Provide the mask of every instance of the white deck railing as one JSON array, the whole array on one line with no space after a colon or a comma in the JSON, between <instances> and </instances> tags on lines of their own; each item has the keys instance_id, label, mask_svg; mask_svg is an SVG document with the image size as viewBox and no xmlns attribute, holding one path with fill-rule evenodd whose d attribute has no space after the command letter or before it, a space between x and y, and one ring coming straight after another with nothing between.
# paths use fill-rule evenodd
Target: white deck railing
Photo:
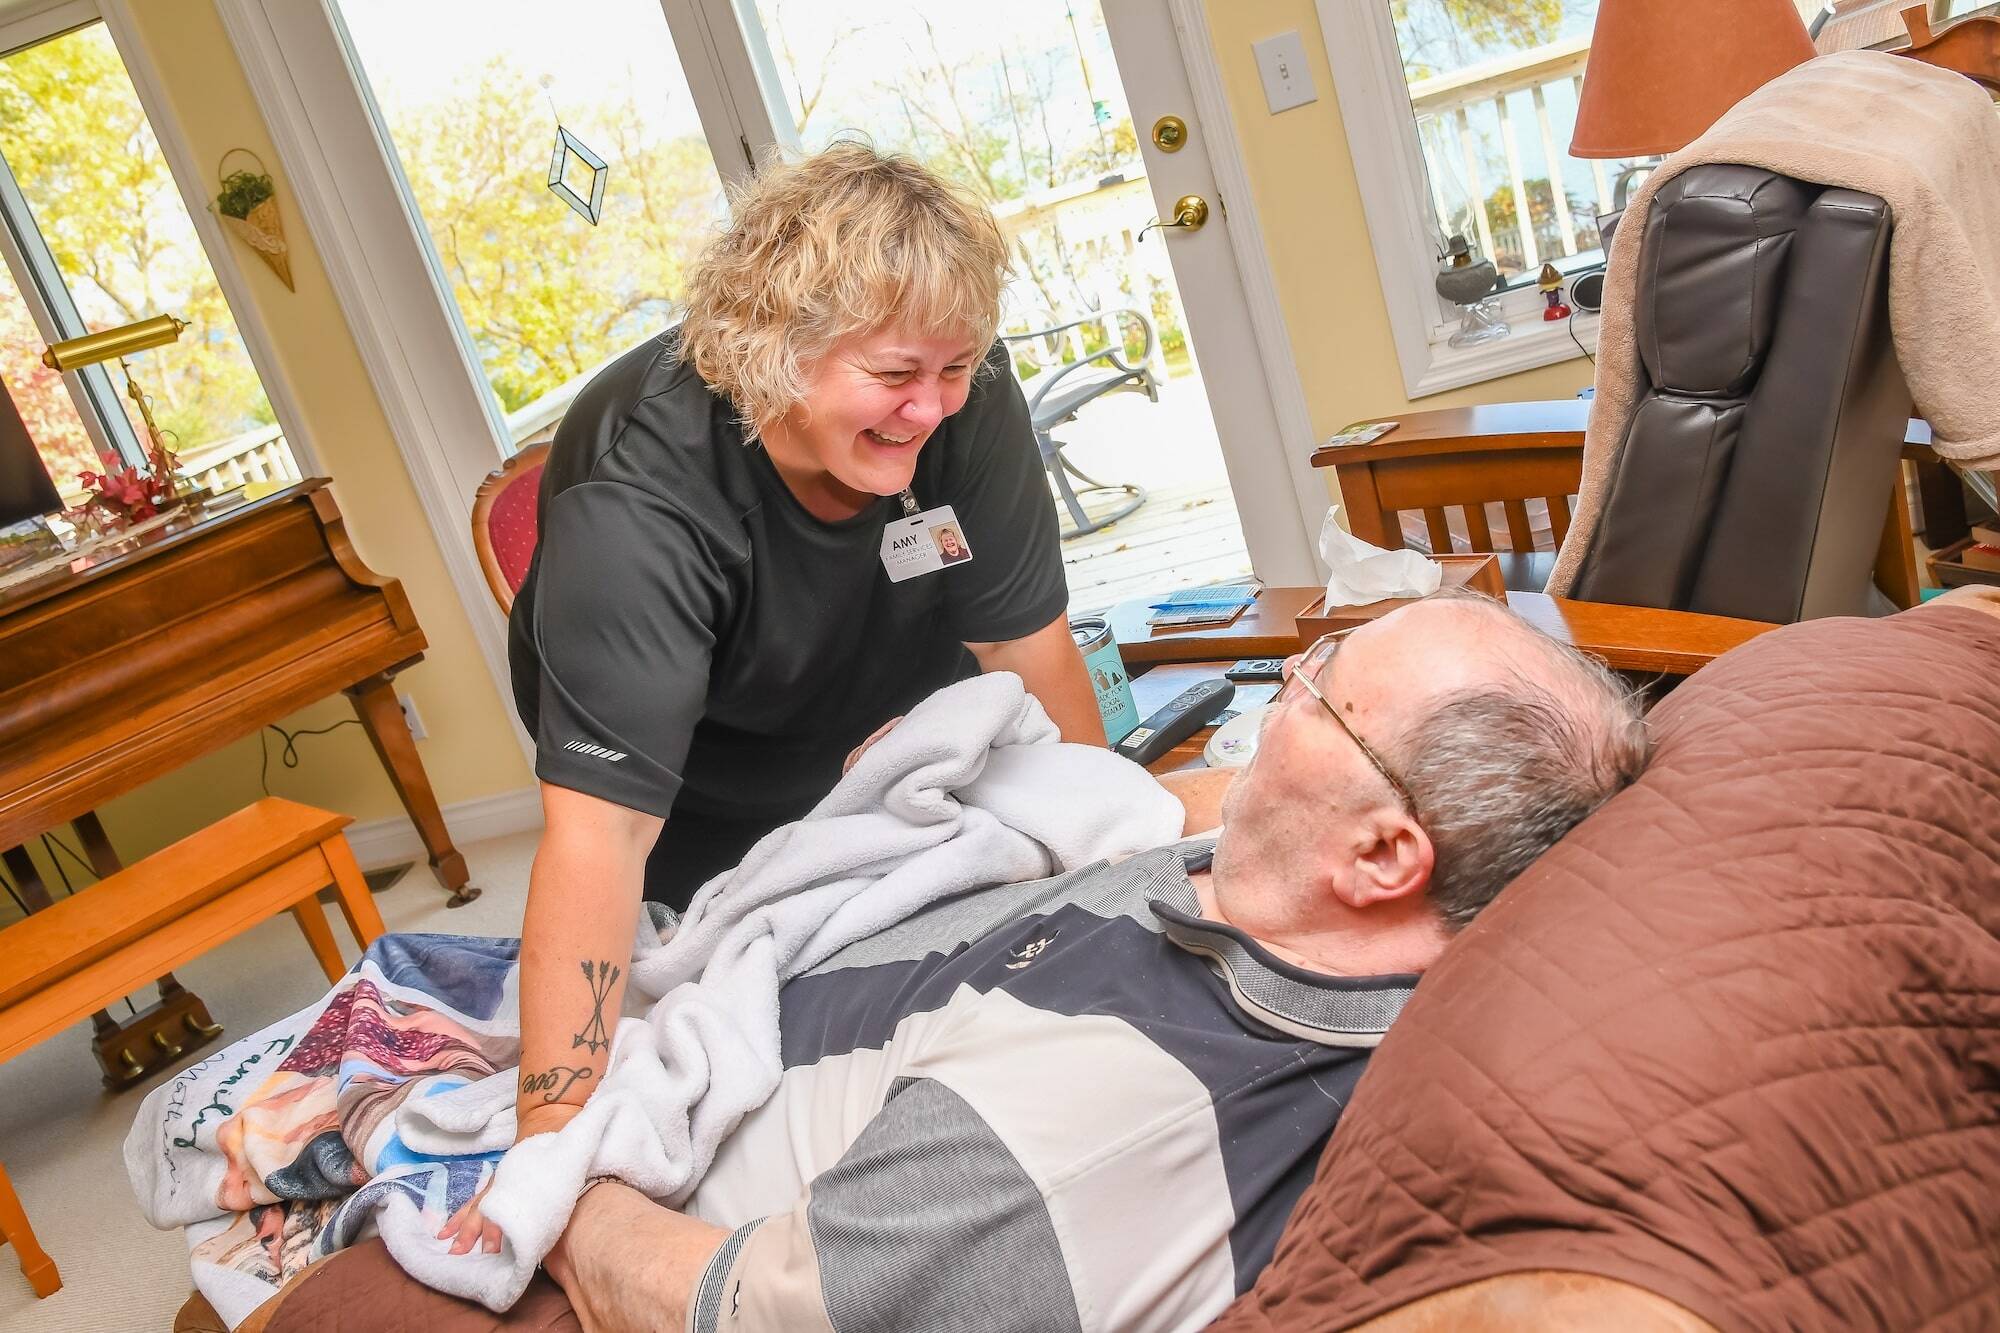
<instances>
[{"instance_id":1,"label":"white deck railing","mask_svg":"<svg viewBox=\"0 0 2000 1333\"><path fill-rule=\"evenodd\" d=\"M1448 74L1410 83L1409 92L1423 147L1438 226L1446 236L1462 229L1464 212L1470 208L1476 247L1510 273L1534 274L1544 262L1568 259L1598 248L1595 214L1611 212L1618 162L1589 161L1596 212L1579 218L1565 187L1568 141L1588 53L1588 36L1580 36ZM1532 185L1546 186L1552 207L1545 232L1535 225ZM1491 203L1503 185L1513 205L1513 224L1496 214ZM1552 114L1549 91L1565 84L1571 89L1562 112ZM1497 123L1499 160L1496 164L1482 128ZM1531 114L1521 116L1518 94L1527 93ZM1455 182L1462 182L1465 197L1456 199Z\"/></svg>"},{"instance_id":2,"label":"white deck railing","mask_svg":"<svg viewBox=\"0 0 2000 1333\"><path fill-rule=\"evenodd\" d=\"M280 426L274 424L224 440L184 451L179 456L179 473L194 485L218 494L250 482L274 481L287 484L301 478Z\"/></svg>"}]
</instances>

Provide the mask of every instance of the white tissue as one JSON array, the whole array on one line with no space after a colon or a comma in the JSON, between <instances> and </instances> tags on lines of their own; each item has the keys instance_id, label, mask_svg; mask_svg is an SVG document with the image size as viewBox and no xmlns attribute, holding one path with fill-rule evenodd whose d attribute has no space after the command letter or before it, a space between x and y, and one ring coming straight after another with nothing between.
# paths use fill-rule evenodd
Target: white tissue
<instances>
[{"instance_id":1,"label":"white tissue","mask_svg":"<svg viewBox=\"0 0 2000 1333\"><path fill-rule=\"evenodd\" d=\"M1361 605L1391 598L1425 597L1437 591L1442 579L1442 566L1418 552L1405 549L1384 550L1352 536L1338 523L1339 505L1330 508L1322 527L1318 549L1331 570L1325 593L1326 607Z\"/></svg>"}]
</instances>

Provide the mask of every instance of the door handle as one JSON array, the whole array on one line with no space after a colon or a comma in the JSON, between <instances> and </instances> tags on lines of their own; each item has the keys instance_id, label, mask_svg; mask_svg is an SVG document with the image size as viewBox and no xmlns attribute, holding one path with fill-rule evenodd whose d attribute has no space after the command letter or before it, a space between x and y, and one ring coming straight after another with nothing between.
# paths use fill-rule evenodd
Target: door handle
<instances>
[{"instance_id":1,"label":"door handle","mask_svg":"<svg viewBox=\"0 0 2000 1333\"><path fill-rule=\"evenodd\" d=\"M1208 219L1210 210L1207 201L1196 195L1186 195L1176 201L1173 217L1170 221L1155 220L1141 229L1138 239L1143 241L1147 232L1152 230L1178 229L1192 232L1200 230Z\"/></svg>"}]
</instances>

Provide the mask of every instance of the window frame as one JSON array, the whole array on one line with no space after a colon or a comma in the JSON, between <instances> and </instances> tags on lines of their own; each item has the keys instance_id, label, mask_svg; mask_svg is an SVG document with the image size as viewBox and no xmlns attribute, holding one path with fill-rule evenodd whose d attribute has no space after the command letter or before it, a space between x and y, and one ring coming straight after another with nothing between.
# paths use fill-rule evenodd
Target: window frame
<instances>
[{"instance_id":1,"label":"window frame","mask_svg":"<svg viewBox=\"0 0 2000 1333\"><path fill-rule=\"evenodd\" d=\"M26 7L0 20L0 57L101 21L126 72L252 366L302 476L318 475L317 455L296 405L296 394L284 374L243 267L208 205L207 181L179 119L164 96L157 72L131 18L132 0L59 0ZM50 343L88 330L9 166L0 164L0 262L6 263L43 338ZM124 410L108 365L101 364L62 374L87 434L101 453L108 449L128 463L142 463L145 449Z\"/></svg>"},{"instance_id":2,"label":"window frame","mask_svg":"<svg viewBox=\"0 0 2000 1333\"><path fill-rule=\"evenodd\" d=\"M1448 345L1456 318L1432 287L1437 265L1429 239L1433 225L1423 153L1404 78L1401 52L1387 0L1316 0L1325 48L1353 160L1377 270L1408 398L1414 399L1595 353L1599 318L1579 311L1574 321L1543 321L1541 296L1532 286L1500 294L1500 310L1514 331L1507 337L1464 349Z\"/></svg>"},{"instance_id":3,"label":"window frame","mask_svg":"<svg viewBox=\"0 0 2000 1333\"><path fill-rule=\"evenodd\" d=\"M0 157L0 262L4 262L45 345L89 332L9 163ZM100 458L116 457L129 467L143 467L146 452L122 407L107 364L101 363L60 374L83 428ZM0 59L22 48L10 45L0 52ZM51 477L60 489L66 479Z\"/></svg>"}]
</instances>

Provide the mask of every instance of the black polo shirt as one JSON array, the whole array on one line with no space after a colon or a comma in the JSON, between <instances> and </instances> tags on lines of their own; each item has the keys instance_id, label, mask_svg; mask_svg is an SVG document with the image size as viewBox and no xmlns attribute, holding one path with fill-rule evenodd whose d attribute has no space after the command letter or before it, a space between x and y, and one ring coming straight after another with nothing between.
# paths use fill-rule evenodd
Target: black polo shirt
<instances>
[{"instance_id":1,"label":"black polo shirt","mask_svg":"<svg viewBox=\"0 0 2000 1333\"><path fill-rule=\"evenodd\" d=\"M878 557L885 522L902 515L896 498L881 499L851 519L829 523L811 516L788 491L760 444L745 444L731 406L681 361L672 331L620 357L589 382L561 421L541 485L539 545L510 617L510 664L517 709L536 742L540 779L670 820L663 844L698 838L707 862L804 813L836 782L844 755L883 722L976 667L964 643L1015 640L1052 622L1068 605L1055 515L1026 408L1001 344L984 360L963 408L940 425L920 452L911 490L924 509L951 504L973 559L891 584Z\"/></svg>"}]
</instances>

